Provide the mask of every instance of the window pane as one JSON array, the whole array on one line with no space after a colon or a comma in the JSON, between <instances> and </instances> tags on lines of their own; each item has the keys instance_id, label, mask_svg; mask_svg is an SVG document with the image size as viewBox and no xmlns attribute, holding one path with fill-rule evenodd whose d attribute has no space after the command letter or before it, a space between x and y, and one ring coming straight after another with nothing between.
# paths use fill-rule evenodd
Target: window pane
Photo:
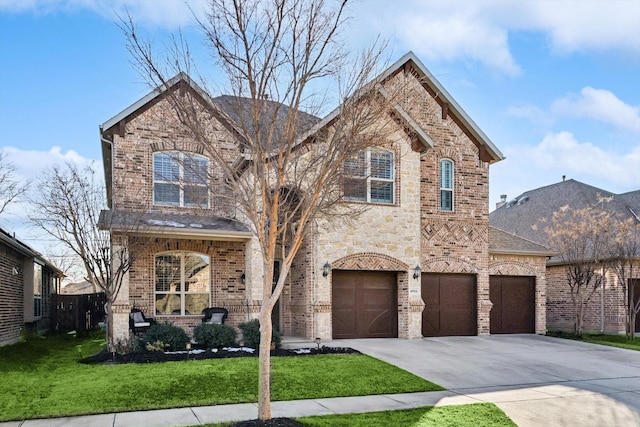
<instances>
[{"instance_id":1,"label":"window pane","mask_svg":"<svg viewBox=\"0 0 640 427\"><path fill-rule=\"evenodd\" d=\"M156 314L164 315L173 314L181 315L180 300L180 295L176 294L156 294L155 298Z\"/></svg>"},{"instance_id":2,"label":"window pane","mask_svg":"<svg viewBox=\"0 0 640 427\"><path fill-rule=\"evenodd\" d=\"M161 153L156 153L154 156L154 181L158 181L179 182L179 162L177 158L177 154Z\"/></svg>"},{"instance_id":3,"label":"window pane","mask_svg":"<svg viewBox=\"0 0 640 427\"><path fill-rule=\"evenodd\" d=\"M194 314L201 314L202 311L209 306L209 294L186 294L185 297L185 315Z\"/></svg>"},{"instance_id":4,"label":"window pane","mask_svg":"<svg viewBox=\"0 0 640 427\"><path fill-rule=\"evenodd\" d=\"M184 190L184 207L208 207L208 187L204 186L189 185L185 185Z\"/></svg>"},{"instance_id":5,"label":"window pane","mask_svg":"<svg viewBox=\"0 0 640 427\"><path fill-rule=\"evenodd\" d=\"M179 187L173 184L155 183L154 186L154 205L165 205L180 206L180 191Z\"/></svg>"},{"instance_id":6,"label":"window pane","mask_svg":"<svg viewBox=\"0 0 640 427\"><path fill-rule=\"evenodd\" d=\"M442 160L441 163L441 176L440 185L441 189L453 189L453 163L449 160Z\"/></svg>"},{"instance_id":7,"label":"window pane","mask_svg":"<svg viewBox=\"0 0 640 427\"><path fill-rule=\"evenodd\" d=\"M344 166L344 175L351 176L359 176L364 177L366 173L365 162L365 152L361 151L355 155L345 161Z\"/></svg>"},{"instance_id":8,"label":"window pane","mask_svg":"<svg viewBox=\"0 0 640 427\"><path fill-rule=\"evenodd\" d=\"M440 209L443 211L452 211L452 191L450 190L441 190L441 200Z\"/></svg>"},{"instance_id":9,"label":"window pane","mask_svg":"<svg viewBox=\"0 0 640 427\"><path fill-rule=\"evenodd\" d=\"M367 186L366 179L344 178L343 182L344 200L361 201L366 201L367 197Z\"/></svg>"},{"instance_id":10,"label":"window pane","mask_svg":"<svg viewBox=\"0 0 640 427\"><path fill-rule=\"evenodd\" d=\"M371 180L371 202L376 203L393 203L393 182Z\"/></svg>"},{"instance_id":11,"label":"window pane","mask_svg":"<svg viewBox=\"0 0 640 427\"><path fill-rule=\"evenodd\" d=\"M393 179L393 153L386 151L371 151L371 177L376 178L389 179Z\"/></svg>"},{"instance_id":12,"label":"window pane","mask_svg":"<svg viewBox=\"0 0 640 427\"><path fill-rule=\"evenodd\" d=\"M185 182L193 183L206 184L207 180L207 168L208 163L207 159L200 156L191 155L185 154L183 164L184 170L183 174Z\"/></svg>"},{"instance_id":13,"label":"window pane","mask_svg":"<svg viewBox=\"0 0 640 427\"><path fill-rule=\"evenodd\" d=\"M155 288L156 292L172 292L180 291L180 280L181 273L180 266L181 258L180 254L167 254L163 255L159 255L155 257Z\"/></svg>"},{"instance_id":14,"label":"window pane","mask_svg":"<svg viewBox=\"0 0 640 427\"><path fill-rule=\"evenodd\" d=\"M193 253L185 254L185 292L209 292L210 274L209 257L202 255Z\"/></svg>"}]
</instances>

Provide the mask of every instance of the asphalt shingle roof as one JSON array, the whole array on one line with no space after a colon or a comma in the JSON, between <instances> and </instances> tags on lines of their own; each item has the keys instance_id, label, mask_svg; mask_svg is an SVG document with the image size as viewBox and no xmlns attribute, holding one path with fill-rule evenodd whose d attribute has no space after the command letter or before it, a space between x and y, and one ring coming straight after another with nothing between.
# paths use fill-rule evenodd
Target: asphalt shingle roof
<instances>
[{"instance_id":1,"label":"asphalt shingle roof","mask_svg":"<svg viewBox=\"0 0 640 427\"><path fill-rule=\"evenodd\" d=\"M517 236L494 227L489 227L489 252L495 254L516 254L523 255L546 256L553 256L555 253L545 246Z\"/></svg>"}]
</instances>

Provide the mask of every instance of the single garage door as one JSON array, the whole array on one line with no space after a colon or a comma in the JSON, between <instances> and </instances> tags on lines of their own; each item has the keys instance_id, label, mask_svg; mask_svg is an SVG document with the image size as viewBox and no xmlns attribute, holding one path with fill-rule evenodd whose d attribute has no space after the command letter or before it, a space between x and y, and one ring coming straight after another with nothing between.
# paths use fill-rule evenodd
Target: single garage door
<instances>
[{"instance_id":1,"label":"single garage door","mask_svg":"<svg viewBox=\"0 0 640 427\"><path fill-rule=\"evenodd\" d=\"M440 274L422 274L422 296L425 306L422 317L422 336L466 336L477 335L476 279L474 275Z\"/></svg>"},{"instance_id":2,"label":"single garage door","mask_svg":"<svg viewBox=\"0 0 640 427\"><path fill-rule=\"evenodd\" d=\"M332 275L333 287L332 304L333 339L359 338L393 338L398 336L397 283L396 272L342 271L333 270Z\"/></svg>"},{"instance_id":3,"label":"single garage door","mask_svg":"<svg viewBox=\"0 0 640 427\"><path fill-rule=\"evenodd\" d=\"M535 277L517 276L490 276L490 299L493 304L490 316L490 334L498 334L535 333Z\"/></svg>"}]
</instances>

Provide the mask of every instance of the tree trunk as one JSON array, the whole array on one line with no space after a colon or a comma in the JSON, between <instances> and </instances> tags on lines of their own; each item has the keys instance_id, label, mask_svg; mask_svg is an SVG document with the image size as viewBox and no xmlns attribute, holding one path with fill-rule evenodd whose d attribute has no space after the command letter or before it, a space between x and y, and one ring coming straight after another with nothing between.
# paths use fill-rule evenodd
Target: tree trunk
<instances>
[{"instance_id":1,"label":"tree trunk","mask_svg":"<svg viewBox=\"0 0 640 427\"><path fill-rule=\"evenodd\" d=\"M260 325L260 338L261 336L259 351L259 389L258 412L258 418L262 420L272 419L271 410L270 385L271 366L270 363L270 351L272 335L272 328L271 315L269 309L261 312L259 317Z\"/></svg>"}]
</instances>

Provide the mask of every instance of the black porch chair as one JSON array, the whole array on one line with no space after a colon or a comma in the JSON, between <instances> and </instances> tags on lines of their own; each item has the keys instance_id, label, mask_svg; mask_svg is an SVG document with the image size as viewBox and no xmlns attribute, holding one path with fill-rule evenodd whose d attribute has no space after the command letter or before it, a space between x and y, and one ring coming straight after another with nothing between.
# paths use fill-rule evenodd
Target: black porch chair
<instances>
[{"instance_id":1,"label":"black porch chair","mask_svg":"<svg viewBox=\"0 0 640 427\"><path fill-rule=\"evenodd\" d=\"M140 308L133 308L130 313L129 326L134 335L144 334L151 325L156 323L154 319L146 317Z\"/></svg>"},{"instance_id":2,"label":"black porch chair","mask_svg":"<svg viewBox=\"0 0 640 427\"><path fill-rule=\"evenodd\" d=\"M228 316L228 309L221 307L209 307L202 311L203 316L202 323L212 323L223 324Z\"/></svg>"}]
</instances>

